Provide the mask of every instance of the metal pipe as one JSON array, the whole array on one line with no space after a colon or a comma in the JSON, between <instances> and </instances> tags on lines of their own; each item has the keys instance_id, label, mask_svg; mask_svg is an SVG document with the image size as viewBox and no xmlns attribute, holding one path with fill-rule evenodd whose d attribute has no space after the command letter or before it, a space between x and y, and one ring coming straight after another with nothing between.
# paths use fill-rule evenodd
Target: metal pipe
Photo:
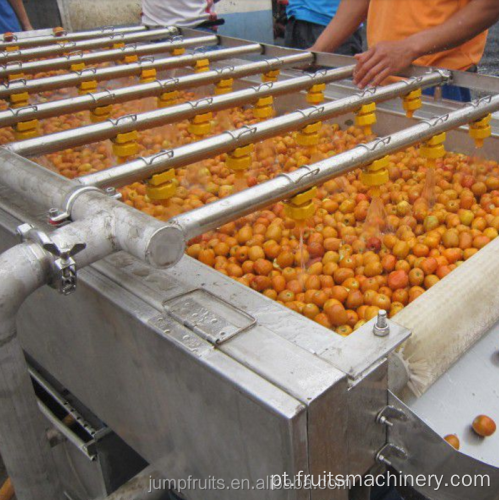
<instances>
[{"instance_id":1,"label":"metal pipe","mask_svg":"<svg viewBox=\"0 0 500 500\"><path fill-rule=\"evenodd\" d=\"M76 64L95 64L105 62L110 62L123 60L127 56L139 56L159 54L164 54L178 48L200 47L202 46L217 45L219 39L214 35L209 35L194 38L178 39L180 40L173 39L165 42L142 44L139 45L135 44L125 46L120 48L84 53L71 54L67 56L44 60L24 62L14 61L0 67L0 78L5 79L12 75L21 74L33 74L45 71L51 71L67 69Z\"/></svg>"},{"instance_id":2,"label":"metal pipe","mask_svg":"<svg viewBox=\"0 0 500 500\"><path fill-rule=\"evenodd\" d=\"M24 198L29 199L45 208L57 207L64 210L69 209L71 220L77 221L106 214L112 218L113 224L113 244L123 250L155 267L163 267L169 261L165 259L164 254L170 243L170 230L161 222L120 202L98 190L81 190L81 186L76 183L12 153L0 147L0 182ZM69 232L72 225L68 225Z\"/></svg>"},{"instance_id":3,"label":"metal pipe","mask_svg":"<svg viewBox=\"0 0 500 500\"><path fill-rule=\"evenodd\" d=\"M149 69L166 70L195 64L197 60L206 59L213 62L251 54L263 54L263 45L255 43L246 45L213 51L204 52L200 51L185 55L158 59L148 58L139 62L100 69L90 68L61 75L28 80L17 80L0 85L0 99L6 99L13 94L25 92L32 94L74 86L82 82L91 80L102 81L140 75L142 71ZM298 60L313 60L312 53L296 54Z\"/></svg>"},{"instance_id":4,"label":"metal pipe","mask_svg":"<svg viewBox=\"0 0 500 500\"><path fill-rule=\"evenodd\" d=\"M49 443L45 433L46 422L42 420L26 363L16 330L16 317L21 306L29 295L45 284L49 284L58 275L57 258L40 242L29 240L0 254L0 367L0 392L3 396L0 408L0 447L7 470L13 481L17 499L22 500L55 499L64 500L63 491L54 467ZM101 211L50 233L50 239L54 246L60 249L71 249L75 244L85 243L87 248L72 257L79 269L99 260L122 248L115 233L119 228L114 219L114 215L105 211Z\"/></svg>"},{"instance_id":5,"label":"metal pipe","mask_svg":"<svg viewBox=\"0 0 500 500\"><path fill-rule=\"evenodd\" d=\"M120 43L126 44L175 36L178 34L178 29L174 27L169 27L134 33L115 33L109 36L78 42L56 43L47 46L24 49L25 50L7 51L7 50L0 52L0 62L17 61L23 61L66 53L76 51L93 50Z\"/></svg>"},{"instance_id":6,"label":"metal pipe","mask_svg":"<svg viewBox=\"0 0 500 500\"><path fill-rule=\"evenodd\" d=\"M246 126L233 131L227 131L217 136L213 136L203 140L188 144L175 149L123 164L106 170L83 176L77 179L82 185L107 186L120 187L164 171L169 168L178 167L189 164L233 150L238 147L264 140L285 133L292 131L320 120L329 119L358 109L365 104L391 99L397 96L404 95L418 88L440 84L446 81L446 75L440 72L433 72L425 76L362 92L346 98L297 111L250 126ZM27 148L28 140L21 143L12 143L9 148L21 154L32 154L33 150Z\"/></svg>"},{"instance_id":7,"label":"metal pipe","mask_svg":"<svg viewBox=\"0 0 500 500\"><path fill-rule=\"evenodd\" d=\"M133 130L140 131L191 118L201 113L210 111L214 112L256 102L261 96L277 96L306 89L317 83L325 83L346 78L352 75L354 66L325 71L275 83L265 83L258 86L219 96L206 98L144 113L124 116L115 120L109 119L103 122L9 144L6 147L25 157L41 155L111 138L120 133L126 133ZM193 85L179 86L180 79L162 90L186 88ZM194 75L184 80L203 82L208 83L201 75ZM214 72L210 83L214 83L222 78L220 73Z\"/></svg>"},{"instance_id":8,"label":"metal pipe","mask_svg":"<svg viewBox=\"0 0 500 500\"><path fill-rule=\"evenodd\" d=\"M157 96L169 91L178 90L216 83L227 76L236 79L289 66L307 61L307 57L287 56L234 66L226 67L207 72L162 80L157 80L151 83L142 84L121 88L111 91L104 91L86 94L86 95L48 102L16 109L10 108L4 111L0 111L0 127L11 126L22 121L47 118L92 109L101 106L120 103L135 99ZM321 72L317 72L312 83L319 83ZM330 72L326 72L323 80L327 83ZM266 83L263 88L270 85ZM272 91L277 87L273 86Z\"/></svg>"},{"instance_id":9,"label":"metal pipe","mask_svg":"<svg viewBox=\"0 0 500 500\"><path fill-rule=\"evenodd\" d=\"M172 265L179 261L184 252L185 243L192 238L253 212L295 195L330 179L366 165L389 154L393 154L405 148L430 138L437 134L448 131L481 118L490 113L497 111L499 106L499 95L482 98L461 109L429 120L425 120L416 125L366 144L361 144L350 150L314 164L302 167L290 173L282 173L273 179L225 198L175 217L168 222L172 229L172 240L179 253L172 258Z\"/></svg>"},{"instance_id":10,"label":"metal pipe","mask_svg":"<svg viewBox=\"0 0 500 500\"><path fill-rule=\"evenodd\" d=\"M62 488L55 470L49 444L45 437L45 424L38 410L35 395L16 328L16 316L24 300L33 292L48 281L50 274L50 258L37 244L23 244L12 248L0 255L0 391L2 395L2 403L0 407L0 448L7 471L15 487L16 495L19 500L56 499L63 500Z\"/></svg>"},{"instance_id":11,"label":"metal pipe","mask_svg":"<svg viewBox=\"0 0 500 500\"><path fill-rule=\"evenodd\" d=\"M25 48L57 43L58 42L64 42L90 39L96 37L100 37L112 35L116 33L128 33L144 31L148 28L138 25L136 26L127 26L119 27L111 26L93 30L66 33L59 36L54 34L20 38L14 35L13 41L9 42L0 42L0 50L4 50L10 47L14 47Z\"/></svg>"}]
</instances>

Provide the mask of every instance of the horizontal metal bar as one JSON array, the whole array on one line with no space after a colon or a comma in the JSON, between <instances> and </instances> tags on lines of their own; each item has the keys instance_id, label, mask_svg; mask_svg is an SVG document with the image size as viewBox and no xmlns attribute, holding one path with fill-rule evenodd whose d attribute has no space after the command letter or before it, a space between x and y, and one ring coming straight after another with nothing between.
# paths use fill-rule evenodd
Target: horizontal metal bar
<instances>
[{"instance_id":1,"label":"horizontal metal bar","mask_svg":"<svg viewBox=\"0 0 500 500\"><path fill-rule=\"evenodd\" d=\"M221 226L229 222L284 199L289 198L301 192L335 177L364 166L376 160L428 139L437 134L448 131L481 118L487 114L497 111L499 106L499 95L486 97L459 110L420 123L416 125L366 144L361 144L350 150L314 164L302 167L293 172L280 174L271 180L228 197L175 217L169 223L174 229L180 231L185 241Z\"/></svg>"},{"instance_id":2,"label":"horizontal metal bar","mask_svg":"<svg viewBox=\"0 0 500 500\"><path fill-rule=\"evenodd\" d=\"M188 102L166 108L138 114L124 116L117 119L109 119L103 122L51 134L6 145L7 148L25 157L41 155L108 139L127 132L145 130L191 118L199 114L207 112L214 112L238 106L254 103L260 98L266 96L277 96L308 89L314 84L327 83L352 76L353 66L334 70L320 72L275 83L265 83L258 86L218 96L203 98L197 101ZM180 87L178 81L172 81L171 85L163 87L164 91L192 86L188 80L207 84L208 80L201 80L201 76L196 75L185 79ZM210 78L211 84L219 80L222 75L218 74Z\"/></svg>"},{"instance_id":3,"label":"horizontal metal bar","mask_svg":"<svg viewBox=\"0 0 500 500\"><path fill-rule=\"evenodd\" d=\"M121 65L113 67L96 69L92 68L76 71L63 75L47 77L30 80L17 80L0 85L0 99L6 99L13 94L25 92L31 94L75 86L82 82L91 80L102 81L140 75L143 70L150 69L164 70L186 66L193 65L200 59L207 59L212 62L253 54L261 54L263 50L261 44L256 43L232 48L210 51L198 51L187 55L156 59L148 58L135 63ZM312 56L306 52L308 60L312 60Z\"/></svg>"},{"instance_id":4,"label":"horizontal metal bar","mask_svg":"<svg viewBox=\"0 0 500 500\"><path fill-rule=\"evenodd\" d=\"M4 50L8 47L17 47L22 48L33 47L52 44L60 42L76 41L112 35L118 33L129 33L145 31L147 27L138 25L136 26L124 26L120 27L111 26L93 30L66 33L58 36L53 33L49 35L37 36L29 36L17 39L14 34L14 40L10 42L0 42L0 50Z\"/></svg>"},{"instance_id":5,"label":"horizontal metal bar","mask_svg":"<svg viewBox=\"0 0 500 500\"><path fill-rule=\"evenodd\" d=\"M0 111L0 127L11 126L17 123L34 119L43 119L100 107L148 97L158 96L165 92L190 88L216 83L223 78L242 78L262 72L270 71L305 62L312 57L307 52L299 55L293 55L234 66L223 67L212 71L156 81L149 83L120 88L112 91L102 91L71 98L58 100L24 107L16 109L10 108L4 111ZM325 76L325 81L332 81Z\"/></svg>"},{"instance_id":6,"label":"horizontal metal bar","mask_svg":"<svg viewBox=\"0 0 500 500\"><path fill-rule=\"evenodd\" d=\"M168 151L163 152L78 178L77 181L84 185L107 186L121 186L150 177L167 169L186 165L233 150L238 147L264 140L285 133L295 130L318 121L332 118L359 109L362 105L387 100L399 96L405 95L412 91L423 87L436 85L446 81L446 75L442 72L435 71L425 76L381 87L373 88L346 98L300 110L250 126L246 126L233 131L228 131L218 135ZM16 151L16 142L8 147Z\"/></svg>"},{"instance_id":7,"label":"horizontal metal bar","mask_svg":"<svg viewBox=\"0 0 500 500\"><path fill-rule=\"evenodd\" d=\"M93 50L119 43L123 43L127 44L176 36L178 32L177 28L171 27L144 31L136 33L117 33L104 37L78 42L57 43L41 47L30 48L22 50L10 51L5 50L0 53L0 62L5 63L9 61L24 61L66 53L74 51Z\"/></svg>"},{"instance_id":8,"label":"horizontal metal bar","mask_svg":"<svg viewBox=\"0 0 500 500\"><path fill-rule=\"evenodd\" d=\"M103 50L87 53L69 54L68 56L42 60L38 61L18 62L14 61L0 67L0 79L6 78L13 75L20 74L25 75L30 74L34 74L45 71L53 71L71 68L72 65L84 63L85 64L95 64L105 62L110 62L123 60L127 56L141 56L167 53L175 49L182 48L197 47L213 45L217 45L219 39L214 35L208 35L200 37L183 39L172 39L166 42L128 45L117 49Z\"/></svg>"}]
</instances>

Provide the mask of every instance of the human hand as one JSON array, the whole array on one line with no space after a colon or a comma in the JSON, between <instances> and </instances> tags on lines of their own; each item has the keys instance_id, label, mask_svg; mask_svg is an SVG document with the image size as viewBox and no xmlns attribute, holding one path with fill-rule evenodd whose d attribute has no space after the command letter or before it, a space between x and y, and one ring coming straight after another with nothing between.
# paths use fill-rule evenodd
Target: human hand
<instances>
[{"instance_id":1,"label":"human hand","mask_svg":"<svg viewBox=\"0 0 500 500\"><path fill-rule=\"evenodd\" d=\"M355 55L358 62L354 74L354 82L358 87L362 89L368 86L379 86L388 76L395 75L412 64L412 63L418 56L407 39L402 41L390 42L381 42L376 45L364 53Z\"/></svg>"}]
</instances>

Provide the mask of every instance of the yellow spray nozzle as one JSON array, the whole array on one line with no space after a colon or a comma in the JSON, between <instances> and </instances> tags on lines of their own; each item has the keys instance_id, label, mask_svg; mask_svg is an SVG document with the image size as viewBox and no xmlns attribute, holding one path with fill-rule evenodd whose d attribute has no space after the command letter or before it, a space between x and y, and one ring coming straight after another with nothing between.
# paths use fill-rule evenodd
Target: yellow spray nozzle
<instances>
[{"instance_id":1,"label":"yellow spray nozzle","mask_svg":"<svg viewBox=\"0 0 500 500\"><path fill-rule=\"evenodd\" d=\"M422 107L422 99L421 101L422 92L420 88L411 92L403 97L403 108L406 112L407 118L413 118L414 112Z\"/></svg>"},{"instance_id":2,"label":"yellow spray nozzle","mask_svg":"<svg viewBox=\"0 0 500 500\"><path fill-rule=\"evenodd\" d=\"M357 113L355 118L355 122L357 126L362 128L365 135L372 135L372 127L377 121L375 112L376 110L376 103L373 102L362 106Z\"/></svg>"},{"instance_id":3,"label":"yellow spray nozzle","mask_svg":"<svg viewBox=\"0 0 500 500\"><path fill-rule=\"evenodd\" d=\"M179 97L179 91L170 91L172 92L168 92L161 94L157 101L158 107L163 108L171 106L177 103L177 101Z\"/></svg>"},{"instance_id":4,"label":"yellow spray nozzle","mask_svg":"<svg viewBox=\"0 0 500 500\"><path fill-rule=\"evenodd\" d=\"M138 132L134 130L130 132L119 134L114 138L112 139L113 151L116 156L121 159L127 158L134 155L138 153L139 147L137 142L138 136Z\"/></svg>"},{"instance_id":5,"label":"yellow spray nozzle","mask_svg":"<svg viewBox=\"0 0 500 500\"><path fill-rule=\"evenodd\" d=\"M213 115L211 111L206 113L200 114L192 118L188 127L188 131L194 135L201 137L207 135L211 132L212 128L211 120L213 119Z\"/></svg>"},{"instance_id":6,"label":"yellow spray nozzle","mask_svg":"<svg viewBox=\"0 0 500 500\"><path fill-rule=\"evenodd\" d=\"M322 124L321 120L312 124L310 124L302 128L296 135L296 141L299 146L316 146L319 142L319 131L321 128Z\"/></svg>"},{"instance_id":7,"label":"yellow spray nozzle","mask_svg":"<svg viewBox=\"0 0 500 500\"><path fill-rule=\"evenodd\" d=\"M93 123L97 123L102 122L106 120L110 117L113 107L111 104L110 105L98 107L90 111L90 118Z\"/></svg>"},{"instance_id":8,"label":"yellow spray nozzle","mask_svg":"<svg viewBox=\"0 0 500 500\"><path fill-rule=\"evenodd\" d=\"M184 54L186 49L183 47L178 47L180 48L176 48L172 49L171 54L173 56L179 56Z\"/></svg>"},{"instance_id":9,"label":"yellow spray nozzle","mask_svg":"<svg viewBox=\"0 0 500 500\"><path fill-rule=\"evenodd\" d=\"M200 59L196 61L194 65L194 69L195 73L200 73L209 71L210 67L210 63L209 59Z\"/></svg>"},{"instance_id":10,"label":"yellow spray nozzle","mask_svg":"<svg viewBox=\"0 0 500 500\"><path fill-rule=\"evenodd\" d=\"M175 195L177 187L175 182L173 182L175 178L175 169L170 169L162 173L155 175L147 181L146 188L146 193L149 198L154 201L160 201L167 200Z\"/></svg>"},{"instance_id":11,"label":"yellow spray nozzle","mask_svg":"<svg viewBox=\"0 0 500 500\"><path fill-rule=\"evenodd\" d=\"M18 123L13 127L14 131L14 135L16 140L23 140L33 138L39 136L39 121L36 119Z\"/></svg>"},{"instance_id":12,"label":"yellow spray nozzle","mask_svg":"<svg viewBox=\"0 0 500 500\"><path fill-rule=\"evenodd\" d=\"M388 168L390 161L389 155L382 158L373 162L365 168L361 175L361 180L365 186L374 187L378 187L388 182L389 180L389 175Z\"/></svg>"},{"instance_id":13,"label":"yellow spray nozzle","mask_svg":"<svg viewBox=\"0 0 500 500\"><path fill-rule=\"evenodd\" d=\"M9 97L10 107L13 108L20 108L28 105L29 103L29 96L28 92L24 92L20 93L12 94Z\"/></svg>"},{"instance_id":14,"label":"yellow spray nozzle","mask_svg":"<svg viewBox=\"0 0 500 500\"><path fill-rule=\"evenodd\" d=\"M444 145L445 140L446 142L446 133L444 132L434 136L429 140L423 143L420 147L420 156L429 160L429 164L432 166L435 165L435 160L443 157L447 154Z\"/></svg>"},{"instance_id":15,"label":"yellow spray nozzle","mask_svg":"<svg viewBox=\"0 0 500 500\"><path fill-rule=\"evenodd\" d=\"M314 105L322 103L324 100L324 91L326 88L326 84L322 83L323 84L316 84L311 87L308 91L306 97L307 102Z\"/></svg>"},{"instance_id":16,"label":"yellow spray nozzle","mask_svg":"<svg viewBox=\"0 0 500 500\"><path fill-rule=\"evenodd\" d=\"M96 91L98 86L98 82L95 80L91 80L89 81L85 81L80 83L78 87L78 92L80 95L84 95Z\"/></svg>"},{"instance_id":17,"label":"yellow spray nozzle","mask_svg":"<svg viewBox=\"0 0 500 500\"><path fill-rule=\"evenodd\" d=\"M303 221L313 216L315 212L315 206L313 200L317 194L317 188L314 187L299 194L284 202L284 211L286 216L297 221Z\"/></svg>"},{"instance_id":18,"label":"yellow spray nozzle","mask_svg":"<svg viewBox=\"0 0 500 500\"><path fill-rule=\"evenodd\" d=\"M140 76L140 82L143 83L150 83L155 81L157 77L157 70L154 68L146 68L148 69L143 69Z\"/></svg>"},{"instance_id":19,"label":"yellow spray nozzle","mask_svg":"<svg viewBox=\"0 0 500 500\"><path fill-rule=\"evenodd\" d=\"M75 63L70 66L70 70L74 72L80 72L85 69L86 65L84 62L78 62L80 63Z\"/></svg>"},{"instance_id":20,"label":"yellow spray nozzle","mask_svg":"<svg viewBox=\"0 0 500 500\"><path fill-rule=\"evenodd\" d=\"M272 96L268 96L259 99L255 105L253 109L253 113L255 118L262 119L271 118L274 114L274 99Z\"/></svg>"},{"instance_id":21,"label":"yellow spray nozzle","mask_svg":"<svg viewBox=\"0 0 500 500\"><path fill-rule=\"evenodd\" d=\"M233 88L233 84L234 82L233 78L229 78L227 79L223 79L216 83L215 88L215 95L219 95L226 94L232 92Z\"/></svg>"},{"instance_id":22,"label":"yellow spray nozzle","mask_svg":"<svg viewBox=\"0 0 500 500\"><path fill-rule=\"evenodd\" d=\"M231 169L237 172L241 172L248 169L251 165L252 161L251 155L254 150L254 144L249 144L249 145L237 148L234 150L228 153L226 160L226 165Z\"/></svg>"},{"instance_id":23,"label":"yellow spray nozzle","mask_svg":"<svg viewBox=\"0 0 500 500\"><path fill-rule=\"evenodd\" d=\"M123 42L115 42L117 43L113 43L112 48L115 49L120 49L125 47L125 43Z\"/></svg>"},{"instance_id":24,"label":"yellow spray nozzle","mask_svg":"<svg viewBox=\"0 0 500 500\"><path fill-rule=\"evenodd\" d=\"M129 54L131 55L125 55L122 62L125 64L129 64L137 62L139 60L138 56L134 54Z\"/></svg>"},{"instance_id":25,"label":"yellow spray nozzle","mask_svg":"<svg viewBox=\"0 0 500 500\"><path fill-rule=\"evenodd\" d=\"M265 73L263 73L261 78L263 83L270 82L276 82L280 73L280 69L274 69L276 70L271 70Z\"/></svg>"},{"instance_id":26,"label":"yellow spray nozzle","mask_svg":"<svg viewBox=\"0 0 500 500\"><path fill-rule=\"evenodd\" d=\"M490 113L488 115L479 120L472 122L469 126L469 134L472 139L473 137L476 147L479 148L484 145L484 140L490 137L492 132L490 123L492 118Z\"/></svg>"}]
</instances>

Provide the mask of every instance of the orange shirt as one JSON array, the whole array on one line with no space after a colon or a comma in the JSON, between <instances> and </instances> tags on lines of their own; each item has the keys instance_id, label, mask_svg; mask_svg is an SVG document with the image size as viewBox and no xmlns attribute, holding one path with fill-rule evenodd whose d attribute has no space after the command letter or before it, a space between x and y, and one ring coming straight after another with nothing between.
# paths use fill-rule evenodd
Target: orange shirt
<instances>
[{"instance_id":1,"label":"orange shirt","mask_svg":"<svg viewBox=\"0 0 500 500\"><path fill-rule=\"evenodd\" d=\"M469 0L370 0L367 25L368 46L371 47L382 41L397 41L427 29L441 25L471 1ZM416 60L414 64L426 66L434 66L448 69L465 70L480 61L486 44L487 30L479 35L456 48L429 55L424 56Z\"/></svg>"}]
</instances>

